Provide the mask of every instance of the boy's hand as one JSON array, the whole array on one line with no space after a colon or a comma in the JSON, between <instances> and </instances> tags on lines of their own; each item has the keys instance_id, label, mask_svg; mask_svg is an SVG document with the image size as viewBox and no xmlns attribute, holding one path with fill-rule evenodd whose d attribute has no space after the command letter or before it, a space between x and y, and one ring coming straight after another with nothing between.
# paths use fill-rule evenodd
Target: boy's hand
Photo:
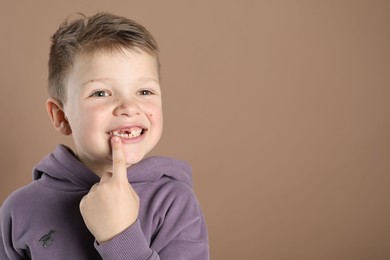
<instances>
[{"instance_id":1,"label":"boy's hand","mask_svg":"<svg viewBox=\"0 0 390 260\"><path fill-rule=\"evenodd\" d=\"M139 205L139 200L138 196L129 183L127 178L126 163L125 156L120 138L114 137L111 139L113 164L113 173L107 173L102 176L100 182L94 185L91 189L88 194L83 197L80 203L80 210L85 223L88 228L95 238L97 242L101 243L109 240L126 229L136 221L138 217Z\"/></svg>"}]
</instances>

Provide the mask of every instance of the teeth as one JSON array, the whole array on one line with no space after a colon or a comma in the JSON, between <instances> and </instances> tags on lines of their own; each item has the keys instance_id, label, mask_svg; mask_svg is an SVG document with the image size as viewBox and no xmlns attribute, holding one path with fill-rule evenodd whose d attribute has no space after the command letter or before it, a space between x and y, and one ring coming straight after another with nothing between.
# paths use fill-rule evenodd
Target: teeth
<instances>
[{"instance_id":1,"label":"teeth","mask_svg":"<svg viewBox=\"0 0 390 260\"><path fill-rule=\"evenodd\" d=\"M141 135L142 131L142 129L131 129L128 131L115 131L111 132L111 136L112 135L124 138L135 138Z\"/></svg>"}]
</instances>

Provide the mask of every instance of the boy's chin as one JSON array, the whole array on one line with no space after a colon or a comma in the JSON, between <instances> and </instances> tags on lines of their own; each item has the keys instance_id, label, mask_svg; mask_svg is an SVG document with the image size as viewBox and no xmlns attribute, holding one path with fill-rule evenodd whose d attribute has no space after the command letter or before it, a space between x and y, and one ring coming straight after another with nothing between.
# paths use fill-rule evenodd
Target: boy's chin
<instances>
[{"instance_id":1,"label":"boy's chin","mask_svg":"<svg viewBox=\"0 0 390 260\"><path fill-rule=\"evenodd\" d=\"M128 154L124 155L126 156L126 167L128 167L137 163L141 161L145 156L144 154L138 154L130 153L132 154Z\"/></svg>"}]
</instances>

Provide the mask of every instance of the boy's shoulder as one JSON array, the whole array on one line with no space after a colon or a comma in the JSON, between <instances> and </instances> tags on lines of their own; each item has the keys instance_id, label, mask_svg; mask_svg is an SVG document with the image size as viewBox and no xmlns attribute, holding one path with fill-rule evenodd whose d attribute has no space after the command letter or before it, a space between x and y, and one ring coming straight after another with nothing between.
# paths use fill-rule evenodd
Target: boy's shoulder
<instances>
[{"instance_id":1,"label":"boy's shoulder","mask_svg":"<svg viewBox=\"0 0 390 260\"><path fill-rule=\"evenodd\" d=\"M144 159L138 163L128 168L128 175L130 182L154 182L163 179L169 179L175 182L180 182L192 187L192 170L189 164L185 161L170 157L162 156L152 156Z\"/></svg>"},{"instance_id":2,"label":"boy's shoulder","mask_svg":"<svg viewBox=\"0 0 390 260\"><path fill-rule=\"evenodd\" d=\"M152 199L160 205L168 205L172 203L179 204L195 203L197 201L195 193L193 189L191 166L185 161L171 157L161 156L154 156L143 159L140 163L132 166L128 170L128 177L131 184L140 195L145 203L150 203L149 199Z\"/></svg>"},{"instance_id":3,"label":"boy's shoulder","mask_svg":"<svg viewBox=\"0 0 390 260\"><path fill-rule=\"evenodd\" d=\"M33 210L36 205L36 201L39 200L41 191L39 187L40 186L36 180L24 186L19 188L11 193L4 201L0 208L1 215L6 213L10 214L16 210L21 211L26 211Z\"/></svg>"}]
</instances>

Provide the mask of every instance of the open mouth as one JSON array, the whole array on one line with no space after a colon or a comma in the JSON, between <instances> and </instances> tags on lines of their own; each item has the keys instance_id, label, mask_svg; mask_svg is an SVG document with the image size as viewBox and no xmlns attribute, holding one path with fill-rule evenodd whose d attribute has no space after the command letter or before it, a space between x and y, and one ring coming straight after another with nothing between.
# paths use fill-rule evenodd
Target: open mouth
<instances>
[{"instance_id":1,"label":"open mouth","mask_svg":"<svg viewBox=\"0 0 390 260\"><path fill-rule=\"evenodd\" d=\"M136 138L140 136L146 132L148 130L138 127L133 127L129 128L117 130L116 130L109 132L109 135L114 136L118 136L118 137L131 139L132 138Z\"/></svg>"}]
</instances>

